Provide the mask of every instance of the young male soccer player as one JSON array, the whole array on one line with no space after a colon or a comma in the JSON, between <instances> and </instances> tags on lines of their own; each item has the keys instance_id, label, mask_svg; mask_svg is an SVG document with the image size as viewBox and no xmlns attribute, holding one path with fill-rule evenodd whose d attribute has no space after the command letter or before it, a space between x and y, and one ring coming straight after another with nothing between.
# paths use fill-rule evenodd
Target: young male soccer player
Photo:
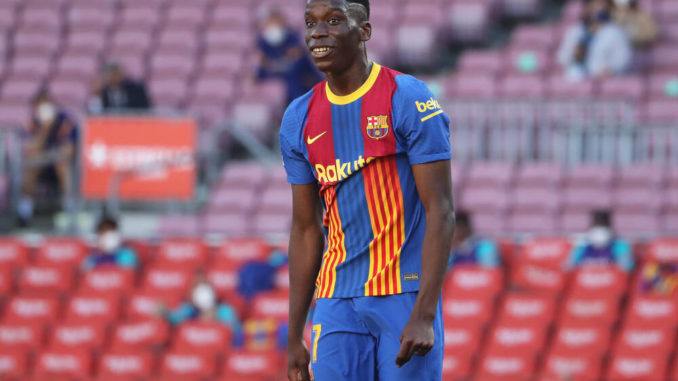
<instances>
[{"instance_id":1,"label":"young male soccer player","mask_svg":"<svg viewBox=\"0 0 678 381\"><path fill-rule=\"evenodd\" d=\"M293 218L290 241L290 308L288 362L288 378L292 381L310 381L309 361L316 381L429 381L441 379L443 348L443 330L439 297L447 263L454 220L449 161L450 157L449 120L423 83L411 77L368 61L365 46L371 35L368 0L309 0L306 6L306 42L316 65L328 78L290 105L283 119L280 136L284 164L293 190ZM305 320L314 294L317 300L312 326L312 345L309 351L303 342Z\"/></svg>"}]
</instances>

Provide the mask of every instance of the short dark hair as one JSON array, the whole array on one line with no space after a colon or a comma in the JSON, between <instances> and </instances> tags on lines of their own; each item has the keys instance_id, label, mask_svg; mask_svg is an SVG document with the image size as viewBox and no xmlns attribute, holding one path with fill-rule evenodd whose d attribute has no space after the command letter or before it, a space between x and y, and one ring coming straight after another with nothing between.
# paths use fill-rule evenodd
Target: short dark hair
<instances>
[{"instance_id":1,"label":"short dark hair","mask_svg":"<svg viewBox=\"0 0 678 381\"><path fill-rule=\"evenodd\" d=\"M472 232L473 228L470 214L467 211L463 210L458 210L456 211L455 212L455 225L457 226L461 226L465 227Z\"/></svg>"},{"instance_id":2,"label":"short dark hair","mask_svg":"<svg viewBox=\"0 0 678 381\"><path fill-rule=\"evenodd\" d=\"M611 227L611 211L604 209L594 210L591 216L591 221L593 226L602 226Z\"/></svg>"},{"instance_id":3,"label":"short dark hair","mask_svg":"<svg viewBox=\"0 0 678 381\"><path fill-rule=\"evenodd\" d=\"M366 10L367 14L367 18L369 19L370 15L370 5L369 0L345 0L350 4L358 4L364 6Z\"/></svg>"},{"instance_id":4,"label":"short dark hair","mask_svg":"<svg viewBox=\"0 0 678 381\"><path fill-rule=\"evenodd\" d=\"M117 230L118 228L118 224L117 220L113 217L112 216L104 215L99 220L96 226L96 232L99 233L105 230Z\"/></svg>"}]
</instances>

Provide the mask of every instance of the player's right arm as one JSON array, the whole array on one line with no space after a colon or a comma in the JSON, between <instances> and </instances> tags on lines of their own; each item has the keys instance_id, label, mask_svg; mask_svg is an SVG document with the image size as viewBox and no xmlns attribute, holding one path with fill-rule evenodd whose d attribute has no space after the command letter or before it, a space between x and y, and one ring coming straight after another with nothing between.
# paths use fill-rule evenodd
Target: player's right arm
<instances>
[{"instance_id":1,"label":"player's right arm","mask_svg":"<svg viewBox=\"0 0 678 381\"><path fill-rule=\"evenodd\" d=\"M318 189L316 184L307 184L303 185L292 185L293 201L293 213L289 247L289 267L290 289L289 312L288 349L288 381L311 381L308 368L310 359L308 350L303 340L303 333L308 312L313 296L316 278L320 268L323 245L323 238L321 228L321 207L318 195Z\"/></svg>"}]
</instances>

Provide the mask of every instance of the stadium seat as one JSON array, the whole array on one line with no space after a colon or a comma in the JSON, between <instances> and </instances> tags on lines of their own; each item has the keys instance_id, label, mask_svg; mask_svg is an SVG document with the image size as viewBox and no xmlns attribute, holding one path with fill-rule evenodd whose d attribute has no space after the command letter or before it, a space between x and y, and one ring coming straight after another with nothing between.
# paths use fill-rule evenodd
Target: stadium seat
<instances>
[{"instance_id":1,"label":"stadium seat","mask_svg":"<svg viewBox=\"0 0 678 381\"><path fill-rule=\"evenodd\" d=\"M43 324L20 323L4 323L0 324L0 348L18 351L29 350L37 347L41 347L43 343L45 330Z\"/></svg>"},{"instance_id":2,"label":"stadium seat","mask_svg":"<svg viewBox=\"0 0 678 381\"><path fill-rule=\"evenodd\" d=\"M505 189L490 187L478 187L466 186L461 195L461 202L462 207L473 212L503 212L508 210L510 206L510 201L509 194Z\"/></svg>"},{"instance_id":3,"label":"stadium seat","mask_svg":"<svg viewBox=\"0 0 678 381\"><path fill-rule=\"evenodd\" d=\"M45 324L55 320L59 312L59 301L53 298L29 296L23 296L19 295L12 298L4 308L4 323L16 323L39 324Z\"/></svg>"},{"instance_id":4,"label":"stadium seat","mask_svg":"<svg viewBox=\"0 0 678 381\"><path fill-rule=\"evenodd\" d=\"M33 374L34 378L45 380L85 380L90 379L93 367L92 360L92 355L86 351L78 350L72 350L68 351L60 350L44 350L37 354L35 362L35 370Z\"/></svg>"},{"instance_id":5,"label":"stadium seat","mask_svg":"<svg viewBox=\"0 0 678 381\"><path fill-rule=\"evenodd\" d=\"M250 317L263 319L264 318L271 318L281 322L287 322L289 311L289 290L273 290L257 294L252 301L250 313Z\"/></svg>"},{"instance_id":6,"label":"stadium seat","mask_svg":"<svg viewBox=\"0 0 678 381\"><path fill-rule=\"evenodd\" d=\"M100 268L91 270L83 274L80 278L80 285L78 295L117 296L128 295L132 290L134 286L134 272L128 269L108 268Z\"/></svg>"},{"instance_id":7,"label":"stadium seat","mask_svg":"<svg viewBox=\"0 0 678 381\"><path fill-rule=\"evenodd\" d=\"M499 323L508 325L527 324L536 327L546 328L553 319L556 308L556 301L552 298L512 293L506 295L499 310Z\"/></svg>"},{"instance_id":8,"label":"stadium seat","mask_svg":"<svg viewBox=\"0 0 678 381\"><path fill-rule=\"evenodd\" d=\"M559 271L563 269L569 257L571 248L571 244L567 239L561 238L555 238L541 237L528 240L523 246L519 258L520 263L528 263L536 266L543 267Z\"/></svg>"},{"instance_id":9,"label":"stadium seat","mask_svg":"<svg viewBox=\"0 0 678 381\"><path fill-rule=\"evenodd\" d=\"M214 256L214 265L218 265L225 262L230 263L243 264L250 261L266 261L271 251L270 245L267 244L263 239L255 238L244 238L240 239L232 239L224 242Z\"/></svg>"},{"instance_id":10,"label":"stadium seat","mask_svg":"<svg viewBox=\"0 0 678 381\"><path fill-rule=\"evenodd\" d=\"M101 349L105 343L106 337L106 326L99 321L93 319L87 322L77 323L61 323L51 329L51 336L48 342L50 349L57 351L65 350L65 351L78 349L90 351Z\"/></svg>"},{"instance_id":11,"label":"stadium seat","mask_svg":"<svg viewBox=\"0 0 678 381\"><path fill-rule=\"evenodd\" d=\"M490 300L496 296L502 287L502 274L500 269L490 269L473 266L470 266L458 266L454 268L445 285L446 292L453 295L462 295L469 298L484 298Z\"/></svg>"},{"instance_id":12,"label":"stadium seat","mask_svg":"<svg viewBox=\"0 0 678 381\"><path fill-rule=\"evenodd\" d=\"M592 265L588 265L578 269L574 272L570 291L570 295L579 296L607 298L618 299L624 294L628 286L628 275L617 267L612 265L606 266Z\"/></svg>"},{"instance_id":13,"label":"stadium seat","mask_svg":"<svg viewBox=\"0 0 678 381\"><path fill-rule=\"evenodd\" d=\"M445 91L447 96L451 98L454 97L469 100L477 100L492 99L498 96L498 91L495 78L486 74L478 73L480 74L472 73L467 75L465 74L457 75L451 78L447 83Z\"/></svg>"},{"instance_id":14,"label":"stadium seat","mask_svg":"<svg viewBox=\"0 0 678 381\"><path fill-rule=\"evenodd\" d=\"M24 243L17 239L6 237L0 238L0 266L7 269L13 269L25 265L28 260L28 249Z\"/></svg>"},{"instance_id":15,"label":"stadium seat","mask_svg":"<svg viewBox=\"0 0 678 381\"><path fill-rule=\"evenodd\" d=\"M553 338L551 345L552 350L556 351L562 355L573 355L599 357L605 354L610 345L611 335L611 331L609 327L590 320L589 322L569 323L564 323L559 326Z\"/></svg>"},{"instance_id":16,"label":"stadium seat","mask_svg":"<svg viewBox=\"0 0 678 381\"><path fill-rule=\"evenodd\" d=\"M621 351L615 351L611 358L607 373L607 380L612 381L651 381L662 380L666 378L668 367L668 354L646 353L641 354L635 353L628 353Z\"/></svg>"},{"instance_id":17,"label":"stadium seat","mask_svg":"<svg viewBox=\"0 0 678 381\"><path fill-rule=\"evenodd\" d=\"M613 298L573 297L569 297L565 301L560 313L560 320L561 324L585 324L593 322L608 327L618 320L619 310L619 301Z\"/></svg>"},{"instance_id":18,"label":"stadium seat","mask_svg":"<svg viewBox=\"0 0 678 381\"><path fill-rule=\"evenodd\" d=\"M509 163L493 162L488 163L482 162L474 162L468 171L466 179L466 186L476 187L485 186L499 188L505 188L511 185L515 177L515 166Z\"/></svg>"},{"instance_id":19,"label":"stadium seat","mask_svg":"<svg viewBox=\"0 0 678 381\"><path fill-rule=\"evenodd\" d=\"M98 361L98 376L95 381L126 381L146 378L150 376L154 367L153 355L148 352L135 351L131 350L129 351L110 351L103 354Z\"/></svg>"},{"instance_id":20,"label":"stadium seat","mask_svg":"<svg viewBox=\"0 0 678 381\"><path fill-rule=\"evenodd\" d=\"M147 270L143 282L142 289L152 295L159 297L163 297L184 296L190 288L193 274L187 269L166 268L158 267L154 267Z\"/></svg>"},{"instance_id":21,"label":"stadium seat","mask_svg":"<svg viewBox=\"0 0 678 381\"><path fill-rule=\"evenodd\" d=\"M153 263L153 266L158 266L164 268L171 268L189 270L195 270L204 267L207 261L208 255L208 248L202 239L167 239L162 241L159 247L156 259Z\"/></svg>"},{"instance_id":22,"label":"stadium seat","mask_svg":"<svg viewBox=\"0 0 678 381\"><path fill-rule=\"evenodd\" d=\"M222 355L230 350L231 338L232 334L228 328L219 322L195 321L183 323L178 329L174 335L174 340L172 348L176 351L187 351L192 353L218 355Z\"/></svg>"},{"instance_id":23,"label":"stadium seat","mask_svg":"<svg viewBox=\"0 0 678 381\"><path fill-rule=\"evenodd\" d=\"M114 296L97 296L77 295L71 297L67 304L64 318L66 322L77 323L84 323L94 321L101 323L109 323L118 319L120 315L120 301L118 297Z\"/></svg>"},{"instance_id":24,"label":"stadium seat","mask_svg":"<svg viewBox=\"0 0 678 381\"><path fill-rule=\"evenodd\" d=\"M290 230L292 220L290 212L267 212L261 211L254 216L253 223L253 231L255 235L260 236L278 235L282 236L287 234Z\"/></svg>"},{"instance_id":25,"label":"stadium seat","mask_svg":"<svg viewBox=\"0 0 678 381\"><path fill-rule=\"evenodd\" d=\"M22 269L18 281L19 290L25 295L46 296L58 296L69 291L73 284L73 274L70 269L61 267L44 265L42 266L27 266Z\"/></svg>"},{"instance_id":26,"label":"stadium seat","mask_svg":"<svg viewBox=\"0 0 678 381\"><path fill-rule=\"evenodd\" d=\"M203 217L202 223L204 233L214 235L233 237L240 237L251 236L253 231L252 224L252 216L248 213L218 213L208 212Z\"/></svg>"},{"instance_id":27,"label":"stadium seat","mask_svg":"<svg viewBox=\"0 0 678 381\"><path fill-rule=\"evenodd\" d=\"M668 263L674 263L678 262L678 239L674 238L661 238L651 242L648 248L647 253L647 259L653 259L659 262Z\"/></svg>"},{"instance_id":28,"label":"stadium seat","mask_svg":"<svg viewBox=\"0 0 678 381\"><path fill-rule=\"evenodd\" d=\"M647 327L675 329L678 325L678 320L675 318L678 314L678 301L667 297L657 296L648 296L636 295L629 303L627 309L625 322L630 325Z\"/></svg>"},{"instance_id":29,"label":"stadium seat","mask_svg":"<svg viewBox=\"0 0 678 381\"><path fill-rule=\"evenodd\" d=\"M225 360L219 381L265 381L277 376L281 369L282 361L279 353L275 351L237 351L228 356Z\"/></svg>"},{"instance_id":30,"label":"stadium seat","mask_svg":"<svg viewBox=\"0 0 678 381\"><path fill-rule=\"evenodd\" d=\"M483 331L481 325L472 325L458 321L445 322L444 328L445 346L445 355L471 355L475 353L480 349Z\"/></svg>"},{"instance_id":31,"label":"stadium seat","mask_svg":"<svg viewBox=\"0 0 678 381\"><path fill-rule=\"evenodd\" d=\"M646 95L646 88L644 80L639 76L625 76L623 77L616 77L608 78L600 83L600 95L608 99L624 100L629 101L639 101Z\"/></svg>"},{"instance_id":32,"label":"stadium seat","mask_svg":"<svg viewBox=\"0 0 678 381\"><path fill-rule=\"evenodd\" d=\"M11 348L2 347L0 350L0 377L4 380L12 380L19 379L29 373L28 360L28 352L25 350L19 350Z\"/></svg>"},{"instance_id":33,"label":"stadium seat","mask_svg":"<svg viewBox=\"0 0 678 381\"><path fill-rule=\"evenodd\" d=\"M544 365L538 380L541 381L557 381L565 379L572 381L598 381L602 370L602 355L597 356L567 351L563 353L556 349L554 349L549 352L544 361Z\"/></svg>"},{"instance_id":34,"label":"stadium seat","mask_svg":"<svg viewBox=\"0 0 678 381\"><path fill-rule=\"evenodd\" d=\"M162 380L173 381L195 381L202 380L206 378L214 376L216 365L216 357L212 354L202 354L186 351L171 351L164 354L162 358L159 373Z\"/></svg>"},{"instance_id":35,"label":"stadium seat","mask_svg":"<svg viewBox=\"0 0 678 381\"><path fill-rule=\"evenodd\" d=\"M147 319L131 322L118 324L115 328L112 336L111 349L116 350L138 350L147 349L164 344L168 340L169 331L166 323L157 319Z\"/></svg>"},{"instance_id":36,"label":"stadium seat","mask_svg":"<svg viewBox=\"0 0 678 381\"><path fill-rule=\"evenodd\" d=\"M507 353L526 356L535 355L542 349L546 341L547 326L543 325L524 323L505 323L500 321L491 329L486 346L486 350L497 353Z\"/></svg>"},{"instance_id":37,"label":"stadium seat","mask_svg":"<svg viewBox=\"0 0 678 381\"><path fill-rule=\"evenodd\" d=\"M564 272L556 268L536 265L529 263L525 263L521 261L524 258L519 258L516 264L512 267L511 274L511 285L517 292L529 292L530 294L541 295L554 298L562 292L565 286L567 278Z\"/></svg>"},{"instance_id":38,"label":"stadium seat","mask_svg":"<svg viewBox=\"0 0 678 381\"><path fill-rule=\"evenodd\" d=\"M480 381L522 381L528 378L532 375L536 365L535 356L523 354L497 353L485 353L481 358L476 376L473 380Z\"/></svg>"},{"instance_id":39,"label":"stadium seat","mask_svg":"<svg viewBox=\"0 0 678 381\"><path fill-rule=\"evenodd\" d=\"M79 266L87 254L87 248L83 242L77 239L59 238L51 238L45 240L36 251L35 258L35 263L39 265L52 265L67 268L73 268Z\"/></svg>"},{"instance_id":40,"label":"stadium seat","mask_svg":"<svg viewBox=\"0 0 678 381\"><path fill-rule=\"evenodd\" d=\"M471 374L473 357L470 352L462 353L455 353L445 352L442 367L442 381L454 381L467 378Z\"/></svg>"},{"instance_id":41,"label":"stadium seat","mask_svg":"<svg viewBox=\"0 0 678 381\"><path fill-rule=\"evenodd\" d=\"M508 98L541 99L546 96L546 86L541 77L535 76L521 75L519 76L508 76L499 82L500 94L503 98Z\"/></svg>"},{"instance_id":42,"label":"stadium seat","mask_svg":"<svg viewBox=\"0 0 678 381\"><path fill-rule=\"evenodd\" d=\"M551 76L548 80L547 87L547 91L550 98L558 100L581 99L591 99L594 95L594 84L592 81L580 82L574 82L561 76Z\"/></svg>"},{"instance_id":43,"label":"stadium seat","mask_svg":"<svg viewBox=\"0 0 678 381\"><path fill-rule=\"evenodd\" d=\"M489 26L491 19L491 9L489 1L475 1L466 0L462 1L454 1L450 6L446 12L447 19L445 24L453 41L467 43L477 43L485 40L489 31Z\"/></svg>"},{"instance_id":44,"label":"stadium seat","mask_svg":"<svg viewBox=\"0 0 678 381\"><path fill-rule=\"evenodd\" d=\"M125 304L126 306L125 316L130 319L158 318L159 307L163 305L168 308L173 308L179 305L180 301L184 299L184 295L176 294L159 294L156 292L142 291L135 291L128 299Z\"/></svg>"},{"instance_id":45,"label":"stadium seat","mask_svg":"<svg viewBox=\"0 0 678 381\"><path fill-rule=\"evenodd\" d=\"M493 310L493 302L484 298L478 298L458 297L452 296L443 298L442 307L445 324L469 326L472 327L483 326L490 320ZM453 293L450 295L457 295Z\"/></svg>"},{"instance_id":46,"label":"stadium seat","mask_svg":"<svg viewBox=\"0 0 678 381\"><path fill-rule=\"evenodd\" d=\"M246 189L221 188L214 191L210 194L209 203L210 211L219 212L240 212L245 213L252 212L257 202L258 195L250 190Z\"/></svg>"},{"instance_id":47,"label":"stadium seat","mask_svg":"<svg viewBox=\"0 0 678 381\"><path fill-rule=\"evenodd\" d=\"M674 338L674 331L670 328L649 328L642 325L637 326L631 325L626 325L618 335L614 347L626 353L636 352L639 353L670 353L675 345Z\"/></svg>"}]
</instances>

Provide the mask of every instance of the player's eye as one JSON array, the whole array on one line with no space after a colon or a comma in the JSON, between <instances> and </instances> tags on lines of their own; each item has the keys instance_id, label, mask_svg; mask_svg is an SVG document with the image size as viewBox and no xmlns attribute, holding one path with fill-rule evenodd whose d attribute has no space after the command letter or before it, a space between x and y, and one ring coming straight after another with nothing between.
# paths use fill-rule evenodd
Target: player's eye
<instances>
[{"instance_id":1,"label":"player's eye","mask_svg":"<svg viewBox=\"0 0 678 381\"><path fill-rule=\"evenodd\" d=\"M307 20L306 19L305 24L307 29L313 28L312 27L316 24L313 21Z\"/></svg>"},{"instance_id":2,"label":"player's eye","mask_svg":"<svg viewBox=\"0 0 678 381\"><path fill-rule=\"evenodd\" d=\"M337 25L342 21L338 18L335 17L328 19L328 23L331 25Z\"/></svg>"}]
</instances>

